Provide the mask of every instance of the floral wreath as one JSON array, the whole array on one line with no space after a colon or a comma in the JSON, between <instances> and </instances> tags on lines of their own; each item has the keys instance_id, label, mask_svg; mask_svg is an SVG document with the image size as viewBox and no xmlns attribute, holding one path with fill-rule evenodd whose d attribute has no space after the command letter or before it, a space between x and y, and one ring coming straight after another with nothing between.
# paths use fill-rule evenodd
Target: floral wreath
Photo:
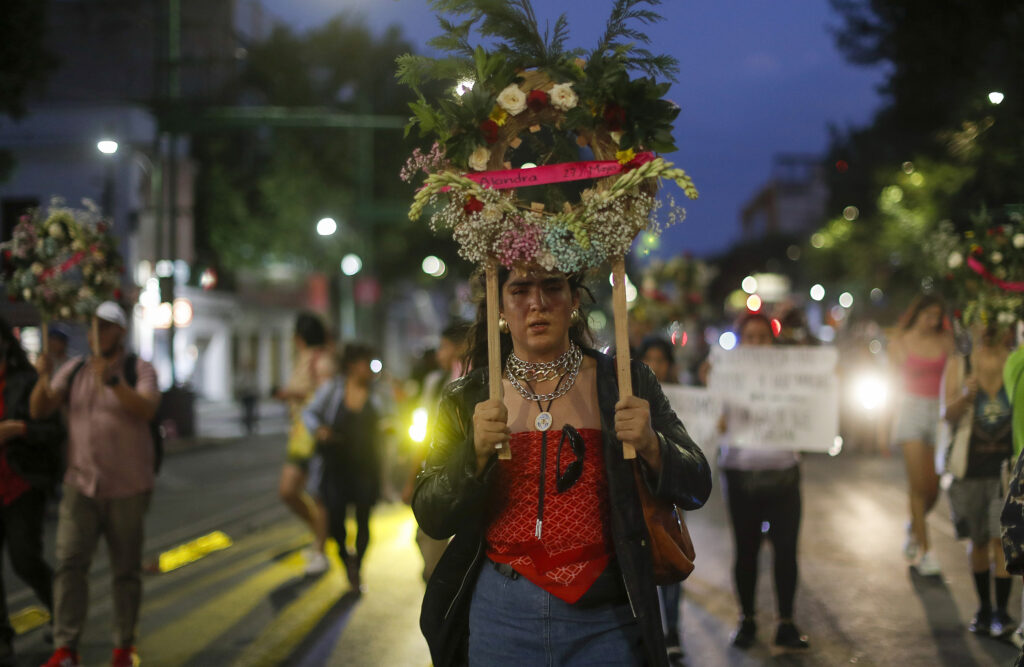
<instances>
[{"instance_id":1,"label":"floral wreath","mask_svg":"<svg viewBox=\"0 0 1024 667\"><path fill-rule=\"evenodd\" d=\"M428 175L410 207L409 218L416 221L429 208L432 231L451 230L463 258L480 264L492 258L504 265L537 264L549 270L580 271L625 254L640 231L659 233L662 225L650 215L663 204L655 197L659 178L675 181L692 200L699 195L689 175L654 153L675 151L671 130L680 108L663 98L671 84L656 82L654 75L672 76L678 69L675 59L634 46L648 38L628 22L654 23L662 18L642 5L658 5L661 0L616 0L604 34L591 53L564 49L568 33L564 14L542 38L530 0L432 0L435 10L461 16L465 20L438 18L445 33L430 44L453 54L441 60L406 54L398 59L398 78L418 93L407 133L414 127L436 140L428 154L416 148L401 175L408 182L421 170ZM468 42L472 27L498 43L489 51ZM683 220L685 212L670 199L667 225ZM423 90L440 82L442 91L431 103ZM629 72L639 70L650 76L631 78Z\"/></svg>"},{"instance_id":2,"label":"floral wreath","mask_svg":"<svg viewBox=\"0 0 1024 667\"><path fill-rule=\"evenodd\" d=\"M951 236L945 259L946 279L958 289L960 299L965 305L959 317L968 325L978 322L984 325L994 324L1001 328L1011 327L1024 313L1024 205L1006 206L1002 220L994 220L992 215L985 209L975 217L973 229L966 232L960 237Z\"/></svg>"},{"instance_id":3,"label":"floral wreath","mask_svg":"<svg viewBox=\"0 0 1024 667\"><path fill-rule=\"evenodd\" d=\"M21 217L14 229L11 240L1 245L4 261L10 272L6 288L10 301L21 300L32 304L39 310L43 321L82 319L92 314L100 303L110 298L119 298L123 264L114 238L109 232L109 223L103 220L97 207L90 200L83 200L83 209L72 209L64 206L60 199L55 198L47 209L35 209Z\"/></svg>"}]
</instances>

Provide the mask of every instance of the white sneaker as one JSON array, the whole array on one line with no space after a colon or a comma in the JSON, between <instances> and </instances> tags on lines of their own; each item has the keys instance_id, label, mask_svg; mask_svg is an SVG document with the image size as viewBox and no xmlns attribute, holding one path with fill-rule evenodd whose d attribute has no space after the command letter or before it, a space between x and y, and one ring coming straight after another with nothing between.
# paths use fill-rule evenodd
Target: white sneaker
<instances>
[{"instance_id":1,"label":"white sneaker","mask_svg":"<svg viewBox=\"0 0 1024 667\"><path fill-rule=\"evenodd\" d=\"M325 572L329 569L329 561L323 553L319 552L315 552L307 559L307 563L305 569L305 574L312 576L323 574Z\"/></svg>"},{"instance_id":2,"label":"white sneaker","mask_svg":"<svg viewBox=\"0 0 1024 667\"><path fill-rule=\"evenodd\" d=\"M916 568L920 576L936 576L941 575L941 568L937 560L932 554L931 552L925 552L916 563Z\"/></svg>"},{"instance_id":3,"label":"white sneaker","mask_svg":"<svg viewBox=\"0 0 1024 667\"><path fill-rule=\"evenodd\" d=\"M914 535L913 535L911 523L907 521L906 528L906 537L903 546L903 553L906 560L912 563L916 560L919 554L919 546Z\"/></svg>"}]
</instances>

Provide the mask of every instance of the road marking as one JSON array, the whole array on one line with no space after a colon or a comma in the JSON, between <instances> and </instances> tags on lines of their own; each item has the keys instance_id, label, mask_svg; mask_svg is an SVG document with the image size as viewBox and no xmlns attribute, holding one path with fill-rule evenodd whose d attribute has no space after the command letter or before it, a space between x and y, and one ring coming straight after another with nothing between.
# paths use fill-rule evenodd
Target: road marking
<instances>
[{"instance_id":1,"label":"road marking","mask_svg":"<svg viewBox=\"0 0 1024 667\"><path fill-rule=\"evenodd\" d=\"M302 554L296 552L277 562L270 562L267 567L224 593L213 598L197 609L191 610L177 620L164 626L144 639L140 647L141 654L154 656L150 659L154 664L181 665L187 663L230 629L267 598L274 589L289 580L301 577L305 562Z\"/></svg>"},{"instance_id":2,"label":"road marking","mask_svg":"<svg viewBox=\"0 0 1024 667\"><path fill-rule=\"evenodd\" d=\"M195 562L209 554L229 548L233 543L230 537L225 533L218 530L207 534L188 542L163 552L159 555L158 568L161 573L166 573Z\"/></svg>"},{"instance_id":3,"label":"road marking","mask_svg":"<svg viewBox=\"0 0 1024 667\"><path fill-rule=\"evenodd\" d=\"M30 606L10 615L10 623L17 635L23 635L49 622L50 620L50 614L44 608L37 606Z\"/></svg>"}]
</instances>

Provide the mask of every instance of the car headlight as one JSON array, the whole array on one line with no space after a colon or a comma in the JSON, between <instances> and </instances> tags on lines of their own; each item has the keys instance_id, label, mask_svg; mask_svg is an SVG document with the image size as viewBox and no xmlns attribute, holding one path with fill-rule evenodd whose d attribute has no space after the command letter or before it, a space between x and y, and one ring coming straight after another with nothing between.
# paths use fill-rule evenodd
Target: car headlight
<instances>
[{"instance_id":1,"label":"car headlight","mask_svg":"<svg viewBox=\"0 0 1024 667\"><path fill-rule=\"evenodd\" d=\"M860 375L853 382L853 393L856 403L867 412L875 411L886 403L888 396L888 381L882 374L868 372Z\"/></svg>"}]
</instances>

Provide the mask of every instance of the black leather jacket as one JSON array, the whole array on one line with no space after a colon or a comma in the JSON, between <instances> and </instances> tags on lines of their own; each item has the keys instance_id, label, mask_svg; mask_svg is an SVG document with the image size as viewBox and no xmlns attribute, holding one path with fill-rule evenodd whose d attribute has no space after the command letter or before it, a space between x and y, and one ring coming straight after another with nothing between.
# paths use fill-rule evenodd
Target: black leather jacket
<instances>
[{"instance_id":1,"label":"black leather jacket","mask_svg":"<svg viewBox=\"0 0 1024 667\"><path fill-rule=\"evenodd\" d=\"M471 420L476 404L488 398L488 373L483 367L448 385L442 394L434 437L423 472L418 476L412 506L420 527L435 540L455 536L428 584L421 612L421 627L428 642L436 666L463 664L466 660L465 640L468 635L468 609L475 577L483 558L484 511L495 458L478 478ZM604 454L612 513L610 523L615 552L632 610L640 625L649 665L668 665L658 599L652 572L646 529L630 461L623 459L621 442L614 435L614 405L619 400L614 359L592 350L584 351L597 361L597 390L603 437ZM650 402L652 425L660 440L662 467L658 476L639 461L653 495L670 500L685 510L699 509L710 495L712 483L708 463L670 406L651 370L635 360L631 368L635 395Z\"/></svg>"}]
</instances>

